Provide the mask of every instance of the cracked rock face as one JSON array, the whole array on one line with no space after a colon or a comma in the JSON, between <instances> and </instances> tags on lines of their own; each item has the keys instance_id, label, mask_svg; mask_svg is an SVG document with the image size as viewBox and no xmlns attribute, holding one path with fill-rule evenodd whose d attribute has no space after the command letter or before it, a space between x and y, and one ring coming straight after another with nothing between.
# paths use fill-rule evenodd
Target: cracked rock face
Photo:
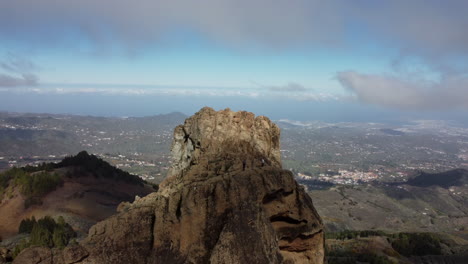
<instances>
[{"instance_id":1,"label":"cracked rock face","mask_svg":"<svg viewBox=\"0 0 468 264\"><path fill-rule=\"evenodd\" d=\"M80 244L78 253L73 255L73 250L66 248L67 255L75 256L75 263L254 263L323 263L324 253L324 239L322 222L306 192L295 181L291 172L282 169L279 148L280 129L266 117L257 117L247 112L233 112L227 109L217 112L210 108L204 108L175 129L172 150L174 162L166 180L162 183L159 192L150 194L129 205L121 206L119 214L97 224L90 229L88 237Z\"/></svg>"}]
</instances>

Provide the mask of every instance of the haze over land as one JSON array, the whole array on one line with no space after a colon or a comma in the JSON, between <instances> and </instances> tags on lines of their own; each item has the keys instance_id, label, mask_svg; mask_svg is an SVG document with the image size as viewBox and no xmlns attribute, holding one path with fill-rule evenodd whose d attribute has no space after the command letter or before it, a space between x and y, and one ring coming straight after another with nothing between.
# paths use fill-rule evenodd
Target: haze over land
<instances>
[{"instance_id":1,"label":"haze over land","mask_svg":"<svg viewBox=\"0 0 468 264\"><path fill-rule=\"evenodd\" d=\"M313 199L325 227L330 262L334 256L356 259L367 257L407 261L405 257L433 254L442 261L464 260L468 248L467 231L468 171L460 168L468 168L467 129L444 122L420 122L403 126L373 123L333 123L278 120L282 131L281 144L275 143L274 159L279 161L280 156L289 178L298 180ZM96 179L77 170L75 176L71 176L59 165L39 165L46 161L58 161L80 149L86 149L122 169L133 173L146 180L157 183L163 180L170 165L176 165L176 171L195 162L184 162L184 158L199 154L192 147L198 140L186 140L182 133L187 133L179 126L175 129L174 142L180 145L173 148L179 159L169 159L168 151L174 125L181 124L184 116L179 113L141 118L112 118L40 114L18 114L0 113L1 165L3 169L29 164L35 166L22 169L12 168L0 174L3 197L0 209L11 213L11 203L23 215L42 215L53 212L67 216L66 220L83 236L90 222L82 219L84 212L94 219L102 217L93 210L104 205L111 214L116 206L116 199L132 199L128 195L116 190L99 189L103 182L96 184ZM270 181L281 165L272 171L269 165L264 168L258 154L240 146L240 150L254 156L246 172L240 159L219 159L217 154L212 154L213 160L202 160L200 167L207 166L208 170L199 169L194 165L195 175L205 175L207 187L213 178L225 180L226 175L248 175L247 179L252 180L250 170L265 173ZM23 209L29 194L19 184L29 177L45 177L56 172L62 172L53 177L61 177L65 185L55 185L57 190L35 198L37 204ZM115 170L82 152L73 160L93 172L97 169L107 177L105 172ZM212 117L221 133L232 133L238 131L245 136L251 134L236 127L237 113L225 110L218 112L232 116L232 121L224 122ZM213 129L212 121L207 121L213 110L208 108L184 124L204 122L204 126ZM22 218L8 218L4 236L10 237ZM270 220L275 223L285 221L285 225L299 224L303 221L273 215ZM111 177L104 184L128 191L132 189ZM425 251L408 248L403 239L407 235L414 245L424 245ZM243 186L248 189L255 185L255 191L267 184L256 183ZM3 244L12 251L16 244L8 239ZM269 123L276 130L270 138L278 140L279 131L276 125ZM228 156L234 148L227 143L222 143ZM122 203L119 212L127 212L130 204ZM261 142L252 145L259 148L273 144ZM151 202L157 192L141 200ZM103 246L102 250L114 252L114 248ZM202 129L189 129L196 136ZM70 184L79 186L70 194ZM282 191L284 196L293 197L289 191ZM442 172L437 174L420 173L419 171ZM122 219L120 215L107 220L114 226L111 219ZM222 168L234 171L219 174ZM266 117L257 117L256 125ZM276 191L267 197L279 197ZM25 239L24 234L11 239ZM242 112L245 118L254 114ZM73 207L77 202L85 207ZM209 135L204 144L210 144ZM105 222L93 227L99 229ZM70 205L79 212L69 210ZM141 239L139 235L130 239ZM17 261L27 257L26 253ZM201 190L205 195L211 192ZM144 213L141 217L152 215Z\"/></svg>"}]
</instances>

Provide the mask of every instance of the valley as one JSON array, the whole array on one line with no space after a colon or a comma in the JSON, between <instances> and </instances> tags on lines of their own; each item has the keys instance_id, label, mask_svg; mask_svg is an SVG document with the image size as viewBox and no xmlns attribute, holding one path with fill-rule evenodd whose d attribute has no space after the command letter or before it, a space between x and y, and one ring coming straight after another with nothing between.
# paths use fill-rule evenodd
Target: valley
<instances>
[{"instance_id":1,"label":"valley","mask_svg":"<svg viewBox=\"0 0 468 264\"><path fill-rule=\"evenodd\" d=\"M392 259L392 254L398 257L393 260L413 262L399 253L391 253L394 248L388 242L388 238L403 232L440 234L452 248L457 248L463 252L468 248L468 157L468 129L456 125L420 121L402 125L392 125L369 123L346 123L296 122L280 119L281 137L281 156L284 168L292 171L297 181L305 187L323 221L325 231L329 234L339 234L344 232L366 230L379 233L371 238L355 237L343 240L328 237L327 243L331 263L345 263L341 256L345 253L350 258L360 259L385 255L385 259ZM182 123L185 116L177 113L150 117L134 118L109 118L60 115L0 113L0 170L7 171L15 167L30 166L39 168L50 162L60 162L84 149L113 166L152 184L159 184L165 177L172 163L170 149L174 127ZM120 202L133 200L135 196L151 192L150 189L139 189L127 184L117 184L108 179L97 179L86 173L79 177L63 177L65 175L78 173L68 168L54 169L64 179L63 186L42 197L41 204L24 209L25 197L16 189L9 189L1 204L0 209L10 213L0 215L0 232L3 237L15 236L20 220L32 216L62 215L81 236L85 234L91 225L114 214ZM357 255L350 254L350 250L361 252Z\"/></svg>"}]
</instances>

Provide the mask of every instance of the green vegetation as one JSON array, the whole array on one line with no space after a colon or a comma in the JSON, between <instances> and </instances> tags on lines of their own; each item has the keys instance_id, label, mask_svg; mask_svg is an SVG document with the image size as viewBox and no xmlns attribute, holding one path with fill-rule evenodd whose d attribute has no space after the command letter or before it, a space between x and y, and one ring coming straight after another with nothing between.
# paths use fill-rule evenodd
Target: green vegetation
<instances>
[{"instance_id":1,"label":"green vegetation","mask_svg":"<svg viewBox=\"0 0 468 264\"><path fill-rule=\"evenodd\" d=\"M426 233L400 233L394 235L394 239L392 242L392 247L401 254L405 256L413 256L436 255L441 255L442 251L440 243L440 238L436 234Z\"/></svg>"},{"instance_id":2,"label":"green vegetation","mask_svg":"<svg viewBox=\"0 0 468 264\"><path fill-rule=\"evenodd\" d=\"M86 151L82 151L75 156L69 157L64 158L61 162L55 165L56 168L69 167L77 167L81 168L85 172L89 173L96 177L112 178L118 181L123 181L127 183L134 184L143 185L144 181L138 177L114 167L108 163L99 158L94 155L89 155Z\"/></svg>"},{"instance_id":3,"label":"green vegetation","mask_svg":"<svg viewBox=\"0 0 468 264\"><path fill-rule=\"evenodd\" d=\"M34 226L37 222L34 216L31 219L27 218L22 220L20 224L18 233L31 233Z\"/></svg>"},{"instance_id":4,"label":"green vegetation","mask_svg":"<svg viewBox=\"0 0 468 264\"><path fill-rule=\"evenodd\" d=\"M2 197L5 190L9 185L9 182L11 178L11 175L6 173L0 173L0 197Z\"/></svg>"},{"instance_id":5,"label":"green vegetation","mask_svg":"<svg viewBox=\"0 0 468 264\"><path fill-rule=\"evenodd\" d=\"M1 199L9 186L18 187L20 192L25 198L25 209L35 204L41 204L43 197L54 190L63 183L62 177L53 170L66 167L73 167L76 169L74 173L67 173L67 177L74 177L91 174L95 177L111 178L117 181L122 181L131 184L143 185L144 181L138 177L114 167L101 159L93 155L89 155L86 151L82 151L75 156L67 157L61 162L57 164L53 163L43 163L37 167L31 166L26 166L22 168L13 168L0 174L0 197Z\"/></svg>"},{"instance_id":6,"label":"green vegetation","mask_svg":"<svg viewBox=\"0 0 468 264\"><path fill-rule=\"evenodd\" d=\"M306 161L285 159L284 161L283 159L283 167L287 169L291 169L294 173L302 173L310 176L314 175L318 175L318 174L323 172L322 168L317 167L316 164Z\"/></svg>"},{"instance_id":7,"label":"green vegetation","mask_svg":"<svg viewBox=\"0 0 468 264\"><path fill-rule=\"evenodd\" d=\"M62 179L58 174L44 171L36 172L28 172L26 168L13 168L0 174L0 194L1 196L4 192L10 185L17 186L22 195L24 195L25 199L25 207L27 208L32 205L41 203L41 198L48 193L54 190L63 183Z\"/></svg>"},{"instance_id":8,"label":"green vegetation","mask_svg":"<svg viewBox=\"0 0 468 264\"><path fill-rule=\"evenodd\" d=\"M31 246L28 240L27 239L23 239L17 244L13 250L12 255L13 258L16 258L19 254L20 253L25 249L30 247Z\"/></svg>"},{"instance_id":9,"label":"green vegetation","mask_svg":"<svg viewBox=\"0 0 468 264\"><path fill-rule=\"evenodd\" d=\"M29 233L30 235L29 239L25 239L18 244L13 251L13 256L15 257L23 250L31 246L42 246L52 248L59 248L61 249L65 247L76 237L76 233L69 224L65 222L63 216L59 216L56 222L51 216L45 216L44 218L37 220L33 217L31 219L27 218L22 221L19 228L19 233Z\"/></svg>"},{"instance_id":10,"label":"green vegetation","mask_svg":"<svg viewBox=\"0 0 468 264\"><path fill-rule=\"evenodd\" d=\"M408 180L407 184L415 186L423 187L434 186L439 186L444 188L448 188L451 186L462 186L468 183L468 171L464 169L457 169L439 173L426 173L421 171L415 178Z\"/></svg>"},{"instance_id":11,"label":"green vegetation","mask_svg":"<svg viewBox=\"0 0 468 264\"><path fill-rule=\"evenodd\" d=\"M406 257L415 256L438 255L442 255L442 251L441 244L443 243L438 235L434 233L399 233L391 234L380 231L369 230L357 231L345 230L345 231L333 233L325 233L326 239L349 240L357 239L356 242L341 244L343 245L348 245L344 247L326 247L326 255L328 259L328 263L356 263L356 261L370 263L391 263L389 259L383 256L374 254L374 252L365 250L364 251L356 250L353 245L358 245L364 241L373 241L359 239L373 236L377 236L385 238L390 243L392 248L401 255Z\"/></svg>"},{"instance_id":12,"label":"green vegetation","mask_svg":"<svg viewBox=\"0 0 468 264\"><path fill-rule=\"evenodd\" d=\"M25 206L27 208L32 205L41 203L41 198L48 193L55 190L59 186L63 183L61 177L57 173L39 172L38 173L30 174L25 173L20 175L19 177L15 177L14 182L16 186L20 186L20 190L22 194L26 197Z\"/></svg>"},{"instance_id":13,"label":"green vegetation","mask_svg":"<svg viewBox=\"0 0 468 264\"><path fill-rule=\"evenodd\" d=\"M341 232L327 233L325 235L326 239L337 239L341 240L358 238L360 237L381 236L389 236L388 234L382 231L367 230L361 231L347 230L345 230Z\"/></svg>"},{"instance_id":14,"label":"green vegetation","mask_svg":"<svg viewBox=\"0 0 468 264\"><path fill-rule=\"evenodd\" d=\"M55 164L53 163L46 163L44 162L37 166L33 166L27 165L26 166L22 168L25 172L34 173L32 172L45 171L51 171L55 168Z\"/></svg>"},{"instance_id":15,"label":"green vegetation","mask_svg":"<svg viewBox=\"0 0 468 264\"><path fill-rule=\"evenodd\" d=\"M393 262L384 256L380 256L376 254L372 253L359 253L348 251L336 251L327 253L327 264L352 264L359 263L382 264L393 264Z\"/></svg>"}]
</instances>

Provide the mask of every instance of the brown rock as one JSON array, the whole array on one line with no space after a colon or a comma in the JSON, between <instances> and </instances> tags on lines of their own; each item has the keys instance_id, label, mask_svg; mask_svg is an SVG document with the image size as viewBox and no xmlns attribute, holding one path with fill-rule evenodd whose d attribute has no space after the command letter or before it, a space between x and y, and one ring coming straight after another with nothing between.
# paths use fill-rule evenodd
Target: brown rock
<instances>
[{"instance_id":1,"label":"brown rock","mask_svg":"<svg viewBox=\"0 0 468 264\"><path fill-rule=\"evenodd\" d=\"M0 247L0 257L6 259L10 254L10 250L8 248L4 247Z\"/></svg>"},{"instance_id":2,"label":"brown rock","mask_svg":"<svg viewBox=\"0 0 468 264\"><path fill-rule=\"evenodd\" d=\"M82 244L90 254L84 263L147 263L146 261L152 252L152 247L154 219L154 207L138 206L135 205L132 209L114 216L97 224L90 229L88 237Z\"/></svg>"},{"instance_id":3,"label":"brown rock","mask_svg":"<svg viewBox=\"0 0 468 264\"><path fill-rule=\"evenodd\" d=\"M10 263L12 260L12 253L10 249L6 247L2 246L1 248L0 246L0 264L3 263Z\"/></svg>"},{"instance_id":4,"label":"brown rock","mask_svg":"<svg viewBox=\"0 0 468 264\"><path fill-rule=\"evenodd\" d=\"M166 180L160 186L160 190L136 201L132 204L123 206L120 213L92 227L87 238L81 244L89 255L78 263L233 263L323 263L324 253L324 239L322 222L306 192L296 183L291 172L282 169L279 148L280 129L266 117L256 117L251 113L226 110L217 112L210 108L203 108L200 112L187 119L184 125L175 129L172 150L174 162Z\"/></svg>"},{"instance_id":5,"label":"brown rock","mask_svg":"<svg viewBox=\"0 0 468 264\"><path fill-rule=\"evenodd\" d=\"M161 188L170 183L177 182L189 168L193 171L195 167L200 171L213 171L220 173L242 169L243 160L246 168L261 165L262 161L276 167L281 168L280 148L279 143L280 131L278 127L267 118L263 116L255 117L253 113L243 111L235 112L226 109L218 112L206 106L193 116L185 120L185 124L174 128L174 138L171 150L172 151L173 165L168 174L168 179L162 183ZM220 165L225 167L215 168Z\"/></svg>"},{"instance_id":6,"label":"brown rock","mask_svg":"<svg viewBox=\"0 0 468 264\"><path fill-rule=\"evenodd\" d=\"M79 245L72 245L74 246L69 246L64 249L62 253L63 263L68 264L76 263L86 258L89 254L86 250L86 249ZM54 264L57 262L58 261L54 261Z\"/></svg>"},{"instance_id":7,"label":"brown rock","mask_svg":"<svg viewBox=\"0 0 468 264\"><path fill-rule=\"evenodd\" d=\"M53 259L52 250L48 248L43 247L35 246L22 251L18 256L14 259L13 264L53 264Z\"/></svg>"}]
</instances>

